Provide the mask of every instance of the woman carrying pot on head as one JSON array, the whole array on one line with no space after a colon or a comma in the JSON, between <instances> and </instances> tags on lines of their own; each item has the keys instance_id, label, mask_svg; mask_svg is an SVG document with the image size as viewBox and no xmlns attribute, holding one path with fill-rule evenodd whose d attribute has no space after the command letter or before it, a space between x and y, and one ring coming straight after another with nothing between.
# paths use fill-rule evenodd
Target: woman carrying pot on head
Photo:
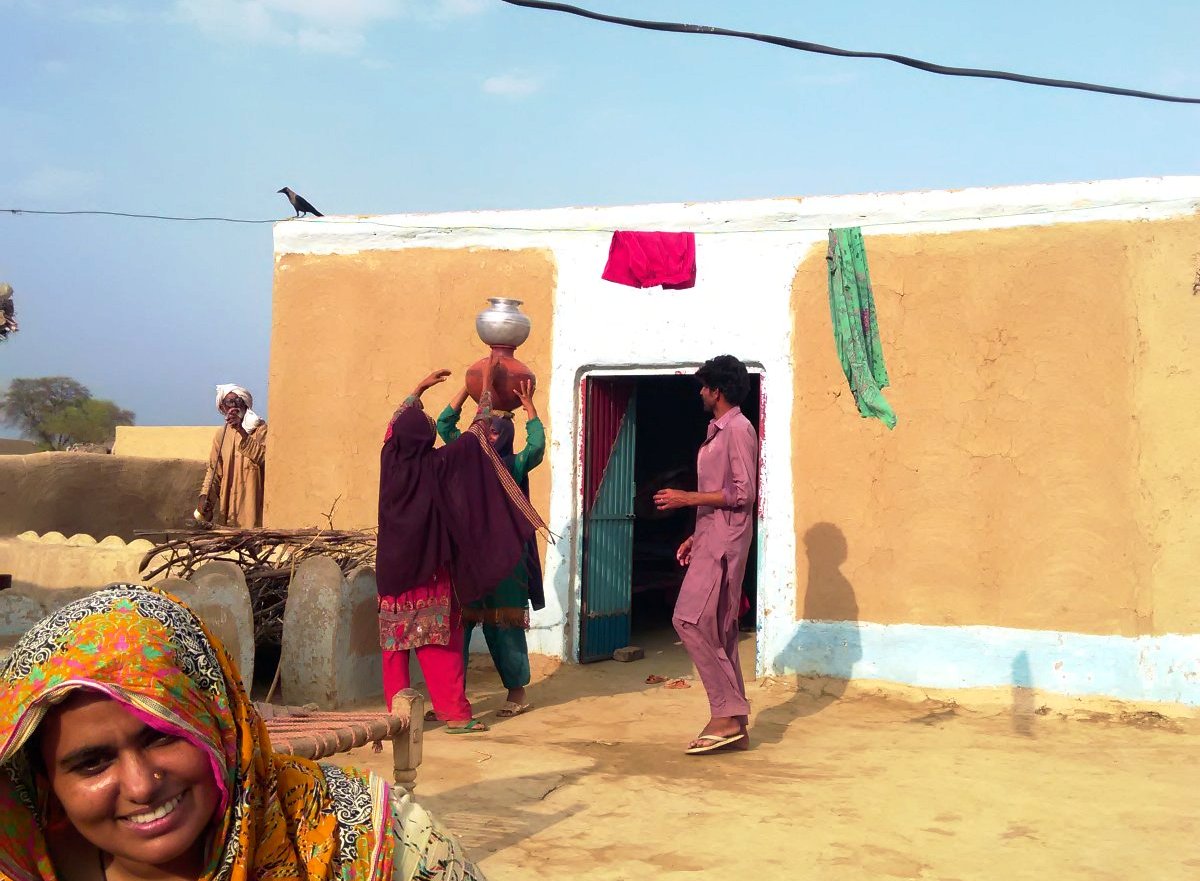
<instances>
[{"instance_id":1,"label":"woman carrying pot on head","mask_svg":"<svg viewBox=\"0 0 1200 881\"><path fill-rule=\"evenodd\" d=\"M501 717L517 716L531 709L525 692L531 678L526 634L529 624L529 607L538 610L545 607L542 573L536 540L531 537L516 565L489 596L465 607L464 660L469 653L470 637L475 625L481 623L491 657L507 693L506 703L496 714ZM534 388L531 380L524 380L515 389L525 414L526 444L520 452L514 452L515 427L511 414L493 416L488 427L488 439L527 501L529 497L528 473L542 462L545 450L545 432L532 399ZM464 386L440 415L437 422L438 433L444 442L453 443L460 437L458 422L468 394Z\"/></svg>"},{"instance_id":2,"label":"woman carrying pot on head","mask_svg":"<svg viewBox=\"0 0 1200 881\"><path fill-rule=\"evenodd\" d=\"M416 650L436 717L446 721L450 733L482 732L487 727L474 718L465 691L463 608L484 601L513 571L542 523L489 442L487 432L492 415L490 390L483 393L473 425L458 438L435 450L435 424L421 406L421 394L450 375L443 369L427 376L401 405L389 425L381 455L377 570L385 698L390 702L395 693L409 685L409 650ZM492 364L488 365L483 388L489 389Z\"/></svg>"},{"instance_id":3,"label":"woman carrying pot on head","mask_svg":"<svg viewBox=\"0 0 1200 881\"><path fill-rule=\"evenodd\" d=\"M0 878L18 881L226 881L262 878L327 879L331 881L483 881L456 841L406 794L373 775L272 752L265 726L245 693L236 666L220 643L181 602L154 588L119 583L73 602L34 626L15 646L0 675Z\"/></svg>"}]
</instances>

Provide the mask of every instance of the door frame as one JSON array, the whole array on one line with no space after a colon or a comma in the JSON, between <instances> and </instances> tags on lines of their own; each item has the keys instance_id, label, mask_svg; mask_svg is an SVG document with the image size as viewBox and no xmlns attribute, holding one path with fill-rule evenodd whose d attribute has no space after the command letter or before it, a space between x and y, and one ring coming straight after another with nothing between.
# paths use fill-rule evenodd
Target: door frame
<instances>
[{"instance_id":1,"label":"door frame","mask_svg":"<svg viewBox=\"0 0 1200 881\"><path fill-rule=\"evenodd\" d=\"M584 566L584 543L586 444L586 383L589 378L610 377L691 376L702 366L703 361L679 362L670 365L586 366L577 370L575 388L574 450L571 552L568 623L566 638L566 657L569 663L580 663ZM754 564L758 588L754 612L759 633L763 625L763 562L766 539L765 520L767 512L765 489L767 473L764 467L765 459L767 412L767 371L761 362L745 361L748 372L759 377L759 443L757 467L756 527L758 538L757 554L750 563Z\"/></svg>"}]
</instances>

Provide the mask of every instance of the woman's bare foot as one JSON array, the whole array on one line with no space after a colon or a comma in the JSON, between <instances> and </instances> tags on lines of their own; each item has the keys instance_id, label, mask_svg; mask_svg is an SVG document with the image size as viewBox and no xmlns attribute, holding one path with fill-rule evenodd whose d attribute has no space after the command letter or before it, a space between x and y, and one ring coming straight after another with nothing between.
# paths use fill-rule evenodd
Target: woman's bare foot
<instances>
[{"instance_id":1,"label":"woman's bare foot","mask_svg":"<svg viewBox=\"0 0 1200 881\"><path fill-rule=\"evenodd\" d=\"M525 705L527 701L526 687L513 688L508 690L507 701L512 704Z\"/></svg>"}]
</instances>

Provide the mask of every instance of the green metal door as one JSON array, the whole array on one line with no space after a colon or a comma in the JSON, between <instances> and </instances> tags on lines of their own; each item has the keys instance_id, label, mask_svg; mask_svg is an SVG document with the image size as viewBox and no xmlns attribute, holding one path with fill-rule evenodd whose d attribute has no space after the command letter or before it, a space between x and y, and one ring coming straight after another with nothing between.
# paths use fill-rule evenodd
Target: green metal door
<instances>
[{"instance_id":1,"label":"green metal door","mask_svg":"<svg viewBox=\"0 0 1200 881\"><path fill-rule=\"evenodd\" d=\"M635 385L632 380L595 377L585 381L584 540L580 641L580 662L610 659L614 651L630 644L631 588L635 489L634 474L636 435Z\"/></svg>"}]
</instances>

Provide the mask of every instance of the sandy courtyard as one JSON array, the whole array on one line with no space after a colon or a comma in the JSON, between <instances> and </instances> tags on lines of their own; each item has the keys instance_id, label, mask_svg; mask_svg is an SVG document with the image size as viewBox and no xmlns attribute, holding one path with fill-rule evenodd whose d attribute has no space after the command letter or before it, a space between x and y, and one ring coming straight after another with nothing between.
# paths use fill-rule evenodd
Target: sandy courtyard
<instances>
[{"instance_id":1,"label":"sandy courtyard","mask_svg":"<svg viewBox=\"0 0 1200 881\"><path fill-rule=\"evenodd\" d=\"M428 727L417 795L459 834L491 881L526 879L881 879L1200 879L1200 722L1195 713L1173 718L1093 704L1083 709L1027 691L964 706L899 689L844 688L841 683L804 683L767 681L750 686L753 747L747 752L689 758L681 748L705 721L706 703L698 680L678 691L644 683L647 675L688 676L692 670L683 651L665 641L640 661L536 670L530 692L537 710L512 720L494 719L503 697L486 657L475 656L468 689L490 733L450 737L438 723ZM390 773L390 754L352 753L345 762ZM752 642L743 643L745 669L752 669Z\"/></svg>"}]
</instances>

